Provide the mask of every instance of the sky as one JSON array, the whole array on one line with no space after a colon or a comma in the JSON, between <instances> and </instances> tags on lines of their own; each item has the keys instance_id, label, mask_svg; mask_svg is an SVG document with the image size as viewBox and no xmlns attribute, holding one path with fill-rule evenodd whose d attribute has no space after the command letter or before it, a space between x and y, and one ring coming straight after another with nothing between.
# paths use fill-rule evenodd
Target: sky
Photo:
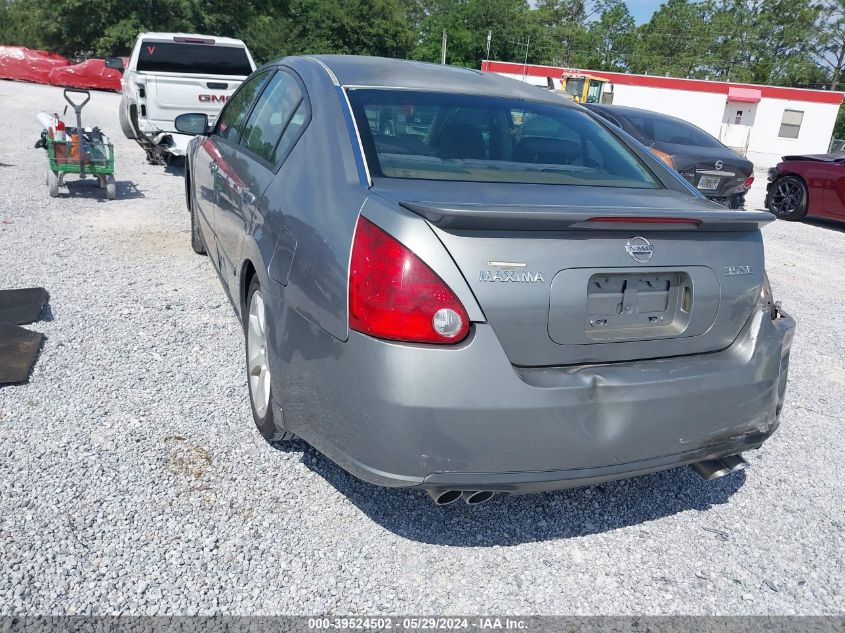
<instances>
[{"instance_id":1,"label":"sky","mask_svg":"<svg viewBox=\"0 0 845 633\"><path fill-rule=\"evenodd\" d=\"M653 14L665 0L624 0L631 14L639 25L648 21ZM529 5L536 8L536 0L529 0Z\"/></svg>"},{"instance_id":2,"label":"sky","mask_svg":"<svg viewBox=\"0 0 845 633\"><path fill-rule=\"evenodd\" d=\"M626 0L626 3L631 14L639 25L648 21L653 13L654 13L665 0Z\"/></svg>"}]
</instances>

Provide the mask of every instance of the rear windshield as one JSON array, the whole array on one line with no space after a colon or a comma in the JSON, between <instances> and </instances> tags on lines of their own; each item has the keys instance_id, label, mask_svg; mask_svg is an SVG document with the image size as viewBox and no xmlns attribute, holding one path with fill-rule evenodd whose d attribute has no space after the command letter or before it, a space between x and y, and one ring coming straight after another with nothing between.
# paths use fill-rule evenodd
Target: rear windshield
<instances>
[{"instance_id":1,"label":"rear windshield","mask_svg":"<svg viewBox=\"0 0 845 633\"><path fill-rule=\"evenodd\" d=\"M657 115L643 114L638 113L634 115L625 115L628 120L644 137L652 142L657 142L691 146L699 147L718 148L724 147L720 142L699 128L686 122Z\"/></svg>"},{"instance_id":2,"label":"rear windshield","mask_svg":"<svg viewBox=\"0 0 845 633\"><path fill-rule=\"evenodd\" d=\"M137 71L150 72L167 72L187 74L245 76L252 74L252 69L244 47L189 43L142 41L137 66Z\"/></svg>"},{"instance_id":3,"label":"rear windshield","mask_svg":"<svg viewBox=\"0 0 845 633\"><path fill-rule=\"evenodd\" d=\"M352 89L349 95L369 164L374 176L394 178L537 184L560 184L647 188L659 187L657 180L636 155L611 133L578 108L496 97L427 92L373 89Z\"/></svg>"}]
</instances>

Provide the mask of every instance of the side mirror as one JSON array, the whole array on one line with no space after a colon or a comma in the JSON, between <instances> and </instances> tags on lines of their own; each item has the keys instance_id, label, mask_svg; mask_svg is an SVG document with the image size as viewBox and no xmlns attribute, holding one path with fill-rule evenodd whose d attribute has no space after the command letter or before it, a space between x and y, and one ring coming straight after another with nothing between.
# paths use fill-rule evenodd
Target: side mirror
<instances>
[{"instance_id":1,"label":"side mirror","mask_svg":"<svg viewBox=\"0 0 845 633\"><path fill-rule=\"evenodd\" d=\"M208 116L203 113L187 113L179 115L175 118L174 123L177 131L185 134L194 135L206 135L208 132Z\"/></svg>"},{"instance_id":2,"label":"side mirror","mask_svg":"<svg viewBox=\"0 0 845 633\"><path fill-rule=\"evenodd\" d=\"M122 73L125 71L122 59L119 57L107 57L104 61L106 67L111 68L117 70Z\"/></svg>"}]
</instances>

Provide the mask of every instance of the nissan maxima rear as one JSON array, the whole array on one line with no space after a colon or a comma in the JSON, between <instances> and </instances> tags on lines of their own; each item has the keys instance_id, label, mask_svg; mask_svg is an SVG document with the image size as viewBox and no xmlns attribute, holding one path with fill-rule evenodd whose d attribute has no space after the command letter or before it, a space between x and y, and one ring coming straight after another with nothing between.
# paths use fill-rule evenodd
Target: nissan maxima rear
<instances>
[{"instance_id":1,"label":"nissan maxima rear","mask_svg":"<svg viewBox=\"0 0 845 633\"><path fill-rule=\"evenodd\" d=\"M273 441L299 436L354 475L380 486L422 486L438 502L483 502L495 493L524 493L590 484L690 464L707 479L742 468L741 451L758 448L776 429L783 400L794 323L773 301L765 273L761 226L774 218L766 212L731 212L708 201L630 136L536 87L477 71L386 59L322 56L286 58L259 69L230 100L213 129L205 129L203 117L185 116L180 129L198 132L188 157L186 184L195 251L208 253L244 326L248 383L254 418L264 438Z\"/></svg>"}]
</instances>

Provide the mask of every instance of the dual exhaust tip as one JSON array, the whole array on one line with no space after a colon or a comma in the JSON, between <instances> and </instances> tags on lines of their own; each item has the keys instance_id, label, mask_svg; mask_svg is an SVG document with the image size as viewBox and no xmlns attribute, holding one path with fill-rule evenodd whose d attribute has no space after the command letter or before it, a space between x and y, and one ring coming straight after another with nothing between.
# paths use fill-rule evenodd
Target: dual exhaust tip
<instances>
[{"instance_id":1,"label":"dual exhaust tip","mask_svg":"<svg viewBox=\"0 0 845 633\"><path fill-rule=\"evenodd\" d=\"M734 454L715 459L698 462L691 464L692 469L705 481L710 481L747 468L749 464L740 454ZM426 490L435 504L441 506L453 503L462 498L469 505L478 505L486 502L493 498L496 492L488 490L464 490L435 488Z\"/></svg>"},{"instance_id":2,"label":"dual exhaust tip","mask_svg":"<svg viewBox=\"0 0 845 633\"><path fill-rule=\"evenodd\" d=\"M691 464L692 469L705 481L710 481L747 468L749 464L740 454L735 454L711 460L707 460Z\"/></svg>"},{"instance_id":3,"label":"dual exhaust tip","mask_svg":"<svg viewBox=\"0 0 845 633\"><path fill-rule=\"evenodd\" d=\"M436 505L448 505L462 498L469 505L478 505L487 502L495 495L494 491L485 490L479 491L464 491L453 489L427 489L428 493Z\"/></svg>"}]
</instances>

